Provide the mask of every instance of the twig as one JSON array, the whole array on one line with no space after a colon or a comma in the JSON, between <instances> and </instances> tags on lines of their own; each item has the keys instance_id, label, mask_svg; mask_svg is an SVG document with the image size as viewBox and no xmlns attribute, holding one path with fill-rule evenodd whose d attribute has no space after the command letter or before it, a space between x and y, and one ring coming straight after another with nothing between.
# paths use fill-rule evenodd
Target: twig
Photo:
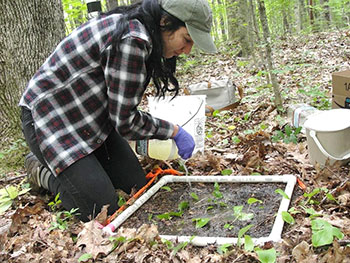
<instances>
[{"instance_id":1,"label":"twig","mask_svg":"<svg viewBox=\"0 0 350 263\"><path fill-rule=\"evenodd\" d=\"M346 179L337 187L332 190L329 194L333 195L333 193L337 191L337 190L345 185L349 180L348 178ZM327 199L328 199L327 194L322 200L320 203L321 206Z\"/></svg>"},{"instance_id":2,"label":"twig","mask_svg":"<svg viewBox=\"0 0 350 263\"><path fill-rule=\"evenodd\" d=\"M10 182L24 177L28 174L24 173L26 174L21 174L17 176L3 179L0 180L0 183L5 183Z\"/></svg>"}]
</instances>

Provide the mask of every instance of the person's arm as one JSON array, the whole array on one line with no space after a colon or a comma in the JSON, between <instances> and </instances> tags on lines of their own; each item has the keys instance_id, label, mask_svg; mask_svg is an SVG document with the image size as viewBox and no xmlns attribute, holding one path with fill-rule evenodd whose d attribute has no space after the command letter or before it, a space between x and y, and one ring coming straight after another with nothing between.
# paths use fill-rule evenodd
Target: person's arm
<instances>
[{"instance_id":1,"label":"person's arm","mask_svg":"<svg viewBox=\"0 0 350 263\"><path fill-rule=\"evenodd\" d=\"M163 139L167 139L171 137L174 131L174 125L166 121L155 118L149 114L138 110L137 108L141 101L145 90L144 84L146 79L146 60L149 54L146 41L135 37L127 37L121 41L118 50L108 50L107 53L106 65L104 69L107 87L107 91L110 119L118 132L127 139L145 139L150 138Z\"/></svg>"}]
</instances>

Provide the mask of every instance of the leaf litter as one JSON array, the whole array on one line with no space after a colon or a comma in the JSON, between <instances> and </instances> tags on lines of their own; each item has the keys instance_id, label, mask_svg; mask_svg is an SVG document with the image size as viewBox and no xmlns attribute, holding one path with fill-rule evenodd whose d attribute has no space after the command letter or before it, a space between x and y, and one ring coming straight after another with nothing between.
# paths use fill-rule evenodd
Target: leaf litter
<instances>
[{"instance_id":1,"label":"leaf litter","mask_svg":"<svg viewBox=\"0 0 350 263\"><path fill-rule=\"evenodd\" d=\"M285 129L285 116L280 117L271 100L272 89L266 83L266 74L262 74L261 67L248 61L246 67L237 62L245 60L222 52L215 55L201 55L201 60L194 56L190 56L186 59L197 61L195 66L191 66L191 71L181 72L181 67L185 62L180 57L178 73L180 84L184 89L189 83L208 81L212 78L220 79L229 76L244 94L240 104L234 109L206 119L206 132L212 135L207 137L205 154L195 156L186 163L191 175L220 175L223 170L228 169L232 171L232 175L249 175L253 174L268 175L296 174L306 185L305 193L310 193L316 189L323 189L311 198L305 197L300 189L290 206L297 211L293 216L296 222L292 225L286 224L281 243L267 243L261 248L266 249L274 248L278 253L277 262L350 262L349 214L350 202L350 170L349 165L344 166L334 165L327 168L314 167L309 162L305 135L299 133L297 145L270 140L275 131ZM162 242L154 225L144 225L138 229L119 228L114 238L105 237L92 222L83 224L77 220L73 221L66 230L49 230L51 223L55 221L55 213L50 211L47 202L55 197L42 195L37 197L28 193L19 198L0 218L0 262L78 262L79 258L81 262L248 262L259 262L256 252L248 252L239 247L229 246L225 253L219 253L218 246L194 247L189 244L182 244ZM311 103L320 104L331 100L331 72L349 69L350 39L349 31L340 31L313 34L302 38L288 36L274 43L274 61L285 104L302 103ZM312 236L310 212L340 229L345 236L342 240L335 239L332 244L316 248L312 246ZM144 169L148 169L157 162L141 159ZM19 180L12 180L11 184L20 184ZM307 209L301 205L308 201ZM330 193L334 200L326 197ZM319 91L319 95L315 95L314 91ZM2 181L0 186L7 184Z\"/></svg>"}]
</instances>

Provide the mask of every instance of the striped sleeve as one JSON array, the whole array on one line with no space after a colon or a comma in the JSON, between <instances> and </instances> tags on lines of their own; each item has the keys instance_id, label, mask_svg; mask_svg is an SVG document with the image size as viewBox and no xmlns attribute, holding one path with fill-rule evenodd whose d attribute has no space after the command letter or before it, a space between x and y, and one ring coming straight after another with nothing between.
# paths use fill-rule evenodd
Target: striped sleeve
<instances>
[{"instance_id":1,"label":"striped sleeve","mask_svg":"<svg viewBox=\"0 0 350 263\"><path fill-rule=\"evenodd\" d=\"M149 114L145 112L139 111L137 107L140 103L145 90L146 73L146 60L149 54L146 41L135 37L130 36L121 41L118 49L110 48L106 50L106 65L104 69L108 92L109 113L112 123L117 131L126 139L146 139L150 138L163 139L169 139L173 132L173 125L166 121L154 118Z\"/></svg>"}]
</instances>

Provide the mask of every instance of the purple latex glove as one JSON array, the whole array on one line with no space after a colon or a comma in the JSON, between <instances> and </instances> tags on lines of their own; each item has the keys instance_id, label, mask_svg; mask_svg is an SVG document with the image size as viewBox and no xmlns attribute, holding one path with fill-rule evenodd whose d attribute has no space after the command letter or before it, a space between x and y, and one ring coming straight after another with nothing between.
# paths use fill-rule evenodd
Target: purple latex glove
<instances>
[{"instance_id":1,"label":"purple latex glove","mask_svg":"<svg viewBox=\"0 0 350 263\"><path fill-rule=\"evenodd\" d=\"M191 157L193 151L195 146L195 143L193 137L180 126L179 127L178 125L179 129L177 133L173 138L176 144L178 149L178 153L183 159L187 159Z\"/></svg>"}]
</instances>

